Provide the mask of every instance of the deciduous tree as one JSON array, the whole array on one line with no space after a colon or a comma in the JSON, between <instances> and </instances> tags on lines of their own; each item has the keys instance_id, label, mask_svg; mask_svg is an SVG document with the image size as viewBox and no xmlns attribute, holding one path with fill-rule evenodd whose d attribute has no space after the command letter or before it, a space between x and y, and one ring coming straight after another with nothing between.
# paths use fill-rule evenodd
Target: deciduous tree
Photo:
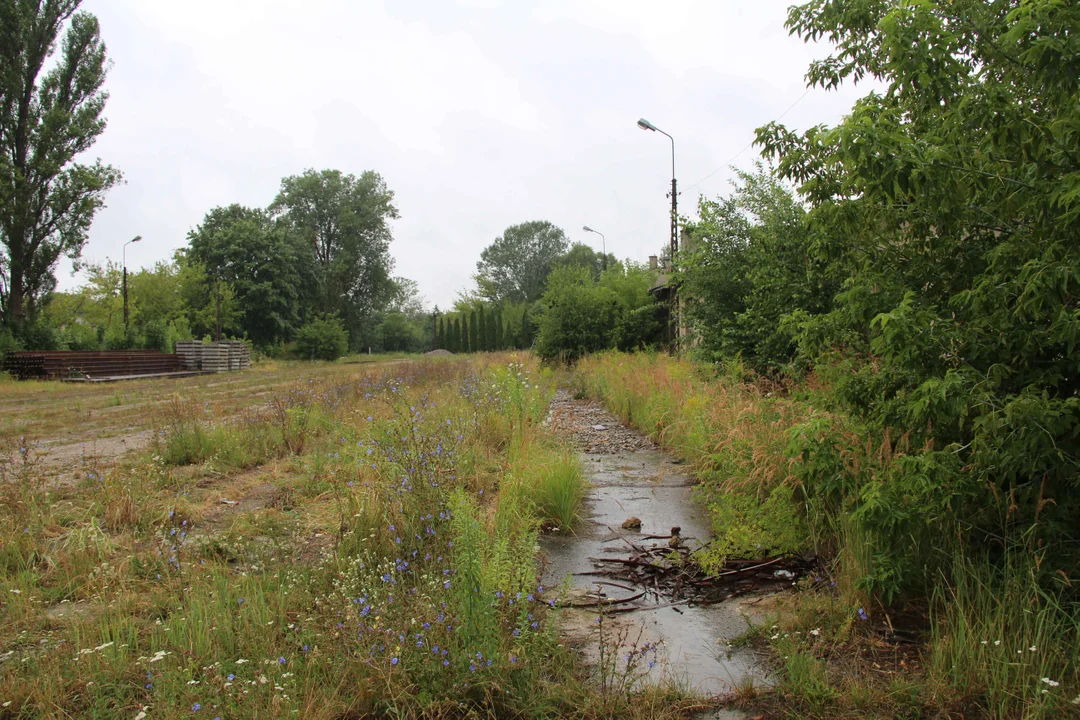
<instances>
[{"instance_id":1,"label":"deciduous tree","mask_svg":"<svg viewBox=\"0 0 1080 720\"><path fill-rule=\"evenodd\" d=\"M826 38L837 47L834 56L813 63L807 76L812 85L829 88L872 75L886 86L862 99L836 128L817 127L798 135L775 123L760 130L758 137L785 177L797 182L811 205L810 221L819 231L818 256L842 262L848 274L833 311L805 322L804 347L828 361L837 398L873 427L888 428L914 451L895 461L895 474L868 479L857 491L859 524L874 549L865 585L888 595L928 576L925 537L969 538L975 547L996 544L1004 525L1022 535L1045 582L1057 583L1076 568L1075 530L1080 494L1080 293L1080 4L1055 0L989 0L842 2L816 0L791 9L788 27L808 41ZM825 461L839 450L828 437L822 445L808 442L803 458L814 458L815 479L846 476Z\"/></svg>"},{"instance_id":2,"label":"deciduous tree","mask_svg":"<svg viewBox=\"0 0 1080 720\"><path fill-rule=\"evenodd\" d=\"M388 248L392 239L390 221L398 217L392 193L379 173L367 170L358 177L335 170L307 170L303 174L282 179L280 193L270 208L271 214L287 226L289 233L298 238L313 256L316 270L317 305L320 310L338 313L356 340L373 315L394 298L395 286L390 275L394 264Z\"/></svg>"},{"instance_id":3,"label":"deciduous tree","mask_svg":"<svg viewBox=\"0 0 1080 720\"><path fill-rule=\"evenodd\" d=\"M484 250L478 263L476 278L479 294L490 301L535 302L543 292L547 277L559 257L566 252L568 241L564 231L547 221L532 221L508 227L503 234Z\"/></svg>"}]
</instances>

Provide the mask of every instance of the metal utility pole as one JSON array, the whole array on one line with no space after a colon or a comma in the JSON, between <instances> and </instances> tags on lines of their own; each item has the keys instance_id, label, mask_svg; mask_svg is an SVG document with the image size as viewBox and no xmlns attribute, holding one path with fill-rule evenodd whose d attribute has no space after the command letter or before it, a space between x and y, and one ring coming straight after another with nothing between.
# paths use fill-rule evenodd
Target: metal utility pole
<instances>
[{"instance_id":1,"label":"metal utility pole","mask_svg":"<svg viewBox=\"0 0 1080 720\"><path fill-rule=\"evenodd\" d=\"M123 297L123 318L125 331L125 335L129 327L129 310L127 280L126 253L126 248L129 244L141 241L141 236L137 236L123 245L122 249L123 265L122 293Z\"/></svg>"},{"instance_id":2,"label":"metal utility pole","mask_svg":"<svg viewBox=\"0 0 1080 720\"><path fill-rule=\"evenodd\" d=\"M678 246L678 225L677 202L677 182L674 173L674 146L672 140L673 160L673 175L671 183L671 190L670 194L671 198L670 244L671 260L673 270Z\"/></svg>"}]
</instances>

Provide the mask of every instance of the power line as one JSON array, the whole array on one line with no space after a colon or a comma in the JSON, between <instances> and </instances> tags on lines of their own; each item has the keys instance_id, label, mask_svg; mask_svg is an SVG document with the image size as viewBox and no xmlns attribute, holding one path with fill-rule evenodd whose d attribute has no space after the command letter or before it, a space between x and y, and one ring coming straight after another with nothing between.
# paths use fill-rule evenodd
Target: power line
<instances>
[{"instance_id":1,"label":"power line","mask_svg":"<svg viewBox=\"0 0 1080 720\"><path fill-rule=\"evenodd\" d=\"M755 141L753 139L721 166L697 182L685 188L684 191L689 190L703 183L725 168L729 167L732 162L753 145ZM801 96L793 103L779 116L773 122L777 122L782 119L804 99L810 92L811 88L807 88Z\"/></svg>"}]
</instances>

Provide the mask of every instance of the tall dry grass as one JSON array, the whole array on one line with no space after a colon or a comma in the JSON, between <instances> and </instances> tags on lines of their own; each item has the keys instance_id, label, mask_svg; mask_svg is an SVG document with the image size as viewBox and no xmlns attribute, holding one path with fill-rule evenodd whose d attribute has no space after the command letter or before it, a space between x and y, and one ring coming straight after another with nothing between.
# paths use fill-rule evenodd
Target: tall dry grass
<instances>
[{"instance_id":1,"label":"tall dry grass","mask_svg":"<svg viewBox=\"0 0 1080 720\"><path fill-rule=\"evenodd\" d=\"M645 432L687 462L700 480L698 498L711 510L715 540L703 556L705 565L719 566L728 555L748 556L804 550L814 544L790 458L787 453L789 431L810 416L812 408L785 395L780 388L764 382L745 383L736 369L721 377L713 369L659 355L610 353L583 359L574 371L573 382L578 393L603 400L620 418Z\"/></svg>"}]
</instances>

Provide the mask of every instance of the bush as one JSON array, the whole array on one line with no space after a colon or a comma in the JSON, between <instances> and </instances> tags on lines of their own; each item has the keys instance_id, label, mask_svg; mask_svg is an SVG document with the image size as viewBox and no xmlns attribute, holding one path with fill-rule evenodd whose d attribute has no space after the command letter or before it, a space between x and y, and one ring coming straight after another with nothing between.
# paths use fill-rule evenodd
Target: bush
<instances>
[{"instance_id":1,"label":"bush","mask_svg":"<svg viewBox=\"0 0 1080 720\"><path fill-rule=\"evenodd\" d=\"M105 332L103 343L106 350L124 350L136 347L137 343L137 335L135 330L130 327L126 329L121 325L113 325Z\"/></svg>"},{"instance_id":2,"label":"bush","mask_svg":"<svg viewBox=\"0 0 1080 720\"><path fill-rule=\"evenodd\" d=\"M71 351L94 351L99 350L101 345L98 335L97 329L85 323L74 322L58 334L59 344Z\"/></svg>"},{"instance_id":3,"label":"bush","mask_svg":"<svg viewBox=\"0 0 1080 720\"><path fill-rule=\"evenodd\" d=\"M349 346L349 337L342 320L335 315L329 314L319 314L297 333L296 344L297 354L304 359L336 360L346 354Z\"/></svg>"},{"instance_id":4,"label":"bush","mask_svg":"<svg viewBox=\"0 0 1080 720\"><path fill-rule=\"evenodd\" d=\"M548 286L539 304L536 351L542 358L572 361L586 354L609 348L617 314L617 297L610 289L597 286L587 268L570 266L555 269L548 278Z\"/></svg>"},{"instance_id":5,"label":"bush","mask_svg":"<svg viewBox=\"0 0 1080 720\"><path fill-rule=\"evenodd\" d=\"M838 286L830 276L832 268L816 259L812 251L816 237L808 226L807 215L794 192L759 164L755 172L739 172L731 195L711 201L702 197L699 203L700 220L686 227L692 238L682 249L680 275L686 318L697 340L696 351L703 359L726 361L738 356L756 372L773 373L786 369L796 357L798 325L790 320L793 313L803 320L827 311Z\"/></svg>"},{"instance_id":6,"label":"bush","mask_svg":"<svg viewBox=\"0 0 1080 720\"><path fill-rule=\"evenodd\" d=\"M7 328L0 327L0 362L3 362L4 358L10 353L20 350L21 346L11 333Z\"/></svg>"},{"instance_id":7,"label":"bush","mask_svg":"<svg viewBox=\"0 0 1080 720\"><path fill-rule=\"evenodd\" d=\"M661 343L664 327L665 308L660 303L650 303L624 314L617 323L614 329L614 339L617 349L624 351L643 350Z\"/></svg>"},{"instance_id":8,"label":"bush","mask_svg":"<svg viewBox=\"0 0 1080 720\"><path fill-rule=\"evenodd\" d=\"M142 347L146 349L154 349L164 351L168 351L169 339L169 328L165 323L159 320L155 320L145 324L142 329Z\"/></svg>"},{"instance_id":9,"label":"bush","mask_svg":"<svg viewBox=\"0 0 1080 720\"><path fill-rule=\"evenodd\" d=\"M22 345L20 349L36 351L53 351L61 349L57 331L53 328L39 319L25 327L22 331L20 340Z\"/></svg>"}]
</instances>

